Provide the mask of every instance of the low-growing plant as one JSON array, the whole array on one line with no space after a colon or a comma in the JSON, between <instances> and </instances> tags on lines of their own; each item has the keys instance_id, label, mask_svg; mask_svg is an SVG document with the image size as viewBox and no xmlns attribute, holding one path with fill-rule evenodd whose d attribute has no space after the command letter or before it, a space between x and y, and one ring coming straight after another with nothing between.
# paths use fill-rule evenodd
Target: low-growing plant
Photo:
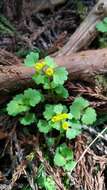
<instances>
[{"instance_id":1,"label":"low-growing plant","mask_svg":"<svg viewBox=\"0 0 107 190\"><path fill-rule=\"evenodd\" d=\"M60 144L62 145L58 146L55 153L54 162L57 166L62 167L63 167L64 170L70 171L75 165L75 163L73 155L73 151L71 151L71 149L66 146L68 145L64 144Z\"/></svg>"},{"instance_id":2,"label":"low-growing plant","mask_svg":"<svg viewBox=\"0 0 107 190\"><path fill-rule=\"evenodd\" d=\"M45 169L43 165L42 163L38 169L37 176L35 180L35 181L38 185L38 187L42 188L40 189L52 190L56 190L56 185L52 176L50 176L46 175Z\"/></svg>"},{"instance_id":3,"label":"low-growing plant","mask_svg":"<svg viewBox=\"0 0 107 190\"><path fill-rule=\"evenodd\" d=\"M89 102L82 97L75 98L74 102L69 106L65 105L63 100L65 100L69 95L68 90L64 86L65 81L67 81L68 74L67 70L63 67L58 67L54 61L54 59L48 56L41 60L39 60L39 54L32 52L25 58L24 64L28 67L32 67L33 69L32 79L35 81L35 85L39 89L34 88L30 88L26 89L23 93L17 95L8 103L7 107L7 111L9 115L14 116L18 116L21 124L25 125L29 125L33 123L38 130L44 135L45 139L48 139L46 144L49 146L53 144L56 148L54 159L54 165L61 167L65 170L69 171L74 167L75 163L72 150L68 146L66 143L66 139L70 140L75 138L77 136L82 132L82 125L89 125L93 124L96 120L96 113L94 109L90 106ZM47 187L51 182L50 177L47 181ZM60 144L62 138L65 143ZM53 135L54 133L57 134L56 139ZM38 112L39 107L43 108Z\"/></svg>"},{"instance_id":4,"label":"low-growing plant","mask_svg":"<svg viewBox=\"0 0 107 190\"><path fill-rule=\"evenodd\" d=\"M56 185L52 176L47 175L45 171L45 168L43 164L41 164L38 169L37 172L37 174L34 180L34 184L35 182L36 186L37 184L39 189L52 190L56 190ZM32 190L28 184L27 186L23 187L22 190Z\"/></svg>"}]
</instances>

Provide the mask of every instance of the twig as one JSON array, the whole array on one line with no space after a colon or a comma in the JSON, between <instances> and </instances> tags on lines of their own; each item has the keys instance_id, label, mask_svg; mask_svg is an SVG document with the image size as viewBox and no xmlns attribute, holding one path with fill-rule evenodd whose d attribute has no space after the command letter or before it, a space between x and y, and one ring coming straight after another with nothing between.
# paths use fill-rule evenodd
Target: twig
<instances>
[{"instance_id":1,"label":"twig","mask_svg":"<svg viewBox=\"0 0 107 190\"><path fill-rule=\"evenodd\" d=\"M103 133L107 130L107 125L96 137L89 145L84 151L78 160L75 164L75 165L70 172L70 173L74 170L78 163L82 160L84 156L92 145L98 140L98 138L102 137Z\"/></svg>"},{"instance_id":2,"label":"twig","mask_svg":"<svg viewBox=\"0 0 107 190\"><path fill-rule=\"evenodd\" d=\"M94 128L85 126L83 126L81 127L89 133L93 135L98 135L99 134ZM102 139L107 142L107 134L106 134L102 136Z\"/></svg>"}]
</instances>

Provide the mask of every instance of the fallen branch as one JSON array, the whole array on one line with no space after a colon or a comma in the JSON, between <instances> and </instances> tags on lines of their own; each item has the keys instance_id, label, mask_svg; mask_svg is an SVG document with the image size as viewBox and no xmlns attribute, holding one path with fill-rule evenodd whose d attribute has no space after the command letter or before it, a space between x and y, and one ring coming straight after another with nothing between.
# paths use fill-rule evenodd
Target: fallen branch
<instances>
[{"instance_id":1,"label":"fallen branch","mask_svg":"<svg viewBox=\"0 0 107 190\"><path fill-rule=\"evenodd\" d=\"M94 77L98 74L102 74L107 73L107 49L105 48L106 49L94 50L84 51L79 53L73 54L71 55L73 56L64 56L56 57L54 58L57 65L66 67L69 73L69 77L74 80L78 80L77 79L90 82L91 83L95 82L93 81ZM34 68L28 68L21 64L13 65L10 64L10 66L0 66L0 92L6 94L7 94L15 90L18 90L22 88L26 88L33 85L32 79L33 69Z\"/></svg>"},{"instance_id":2,"label":"fallen branch","mask_svg":"<svg viewBox=\"0 0 107 190\"><path fill-rule=\"evenodd\" d=\"M20 65L21 63L21 62L16 56L11 53L7 51L5 51L5 50L0 48L0 66L5 66L16 65Z\"/></svg>"},{"instance_id":3,"label":"fallen branch","mask_svg":"<svg viewBox=\"0 0 107 190\"><path fill-rule=\"evenodd\" d=\"M78 28L77 29L74 33L70 38L67 44L60 50L55 54L56 56L71 55L71 54L79 51L85 49L89 46L96 37L98 34L98 32L96 30L96 25L100 20L106 16L107 16L107 0L99 0L97 4L96 4L92 10L88 15L85 20L81 23L80 27Z\"/></svg>"}]
</instances>

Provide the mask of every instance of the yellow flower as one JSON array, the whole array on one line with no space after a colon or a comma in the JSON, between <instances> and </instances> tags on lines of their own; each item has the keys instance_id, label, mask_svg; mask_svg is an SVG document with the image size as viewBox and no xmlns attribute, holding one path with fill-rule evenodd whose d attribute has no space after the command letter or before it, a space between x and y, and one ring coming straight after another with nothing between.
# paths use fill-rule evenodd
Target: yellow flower
<instances>
[{"instance_id":1,"label":"yellow flower","mask_svg":"<svg viewBox=\"0 0 107 190\"><path fill-rule=\"evenodd\" d=\"M48 68L45 70L45 74L48 76L53 76L54 70L52 68Z\"/></svg>"},{"instance_id":2,"label":"yellow flower","mask_svg":"<svg viewBox=\"0 0 107 190\"><path fill-rule=\"evenodd\" d=\"M54 116L53 118L52 116L52 121L55 122L57 121L58 117L59 116Z\"/></svg>"},{"instance_id":3,"label":"yellow flower","mask_svg":"<svg viewBox=\"0 0 107 190\"><path fill-rule=\"evenodd\" d=\"M45 62L43 61L39 61L41 62L36 63L34 67L37 72L42 70L45 65Z\"/></svg>"},{"instance_id":4,"label":"yellow flower","mask_svg":"<svg viewBox=\"0 0 107 190\"><path fill-rule=\"evenodd\" d=\"M57 115L52 117L52 122L56 122L64 119L66 119L70 116L66 113L61 113L63 114L57 114Z\"/></svg>"},{"instance_id":5,"label":"yellow flower","mask_svg":"<svg viewBox=\"0 0 107 190\"><path fill-rule=\"evenodd\" d=\"M66 130L67 130L69 126L68 122L64 122L62 125L62 128Z\"/></svg>"}]
</instances>

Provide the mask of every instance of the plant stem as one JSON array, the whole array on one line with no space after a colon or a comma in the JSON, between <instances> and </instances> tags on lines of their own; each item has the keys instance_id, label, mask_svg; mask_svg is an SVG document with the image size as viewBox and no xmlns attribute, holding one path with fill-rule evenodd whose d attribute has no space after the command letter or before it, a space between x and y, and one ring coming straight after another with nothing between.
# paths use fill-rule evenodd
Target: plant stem
<instances>
[{"instance_id":1,"label":"plant stem","mask_svg":"<svg viewBox=\"0 0 107 190\"><path fill-rule=\"evenodd\" d=\"M56 145L55 145L56 147L59 143L63 135L61 132L56 141Z\"/></svg>"}]
</instances>

